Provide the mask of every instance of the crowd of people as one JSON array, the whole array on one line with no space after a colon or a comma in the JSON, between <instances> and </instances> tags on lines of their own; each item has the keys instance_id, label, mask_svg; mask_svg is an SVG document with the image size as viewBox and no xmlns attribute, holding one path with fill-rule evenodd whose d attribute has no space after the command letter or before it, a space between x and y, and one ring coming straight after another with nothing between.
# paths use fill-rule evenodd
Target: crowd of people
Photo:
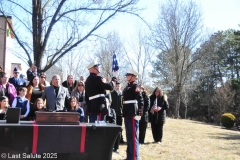
<instances>
[{"instance_id":1,"label":"crowd of people","mask_svg":"<svg viewBox=\"0 0 240 160\"><path fill-rule=\"evenodd\" d=\"M122 91L120 83L116 77L112 77L111 82L106 82L106 79L99 76L100 70L100 64L92 63L87 66L90 75L85 79L82 75L79 80L75 80L72 75L68 75L67 80L63 82L58 74L52 76L51 82L46 82L46 73L38 73L36 66L32 66L27 72L27 78L28 82L22 77L20 77L20 71L15 67L13 71L13 77L10 79L8 74L1 70L0 73L0 119L3 119L8 107L17 107L21 108L20 120L35 120L36 116L36 111L61 112L79 112L79 122L94 123L97 121L104 121L122 126L124 121L126 132L126 142L125 142L121 131L117 137L113 149L114 152L119 152L119 143L127 143L127 159L139 159L139 145L144 144L147 126L150 122L154 143L161 144L163 135L163 126L165 122L166 112L169 106L168 105L167 96L163 94L161 87L156 87L150 96L142 84L140 87L137 83L138 73L130 68L125 76L128 83Z\"/></svg>"}]
</instances>

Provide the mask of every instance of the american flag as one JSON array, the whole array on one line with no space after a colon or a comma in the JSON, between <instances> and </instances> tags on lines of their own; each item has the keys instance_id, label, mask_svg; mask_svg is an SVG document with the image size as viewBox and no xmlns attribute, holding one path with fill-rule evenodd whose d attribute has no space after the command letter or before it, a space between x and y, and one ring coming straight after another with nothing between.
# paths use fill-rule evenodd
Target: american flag
<instances>
[{"instance_id":1,"label":"american flag","mask_svg":"<svg viewBox=\"0 0 240 160\"><path fill-rule=\"evenodd\" d=\"M113 55L112 69L112 73L114 77L118 77L118 72L119 68L117 58L115 52Z\"/></svg>"}]
</instances>

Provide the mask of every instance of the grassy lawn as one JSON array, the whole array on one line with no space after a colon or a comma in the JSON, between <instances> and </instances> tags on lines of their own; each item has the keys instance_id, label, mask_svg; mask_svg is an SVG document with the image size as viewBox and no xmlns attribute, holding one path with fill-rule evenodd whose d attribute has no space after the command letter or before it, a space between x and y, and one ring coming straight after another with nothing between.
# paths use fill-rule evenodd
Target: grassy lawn
<instances>
[{"instance_id":1,"label":"grassy lawn","mask_svg":"<svg viewBox=\"0 0 240 160\"><path fill-rule=\"evenodd\" d=\"M168 118L164 126L163 139L163 144L158 144L152 143L153 141L151 130L151 128L147 128L147 131L145 139L146 144L140 146L140 160L204 160L240 160L240 132L235 130L228 130L219 126L211 124L203 123L195 121L178 119L172 119ZM119 154L114 152L112 155L113 160L126 159L126 145L120 145L119 150ZM126 140L124 131L123 135L125 140Z\"/></svg>"}]
</instances>

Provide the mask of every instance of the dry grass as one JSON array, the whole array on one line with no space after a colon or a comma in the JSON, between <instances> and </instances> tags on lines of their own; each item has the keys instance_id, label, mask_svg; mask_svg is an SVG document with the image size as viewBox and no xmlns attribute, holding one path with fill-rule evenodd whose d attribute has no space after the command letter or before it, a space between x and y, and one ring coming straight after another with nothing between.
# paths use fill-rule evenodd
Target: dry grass
<instances>
[{"instance_id":1,"label":"dry grass","mask_svg":"<svg viewBox=\"0 0 240 160\"><path fill-rule=\"evenodd\" d=\"M151 132L151 128L147 128L145 142L149 144L141 145L139 149L140 153L140 160L204 160L223 160L227 159L232 160L240 160L240 132L235 130L229 130L222 128L219 126L211 125L204 123L189 120L173 119L167 118L166 124L164 126L163 144L157 144L153 143L152 144L153 140ZM126 159L126 145L120 145L119 150L119 154L115 153L112 154L112 160ZM124 131L124 140L126 140Z\"/></svg>"}]
</instances>

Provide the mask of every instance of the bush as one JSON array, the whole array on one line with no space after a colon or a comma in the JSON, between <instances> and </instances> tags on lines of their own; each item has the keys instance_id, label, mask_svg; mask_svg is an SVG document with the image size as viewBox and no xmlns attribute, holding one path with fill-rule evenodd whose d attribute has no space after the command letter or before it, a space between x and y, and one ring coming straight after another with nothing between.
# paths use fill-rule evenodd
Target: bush
<instances>
[{"instance_id":1,"label":"bush","mask_svg":"<svg viewBox=\"0 0 240 160\"><path fill-rule=\"evenodd\" d=\"M221 122L224 127L228 128L232 128L234 125L236 119L234 115L230 113L224 113L221 117Z\"/></svg>"}]
</instances>

